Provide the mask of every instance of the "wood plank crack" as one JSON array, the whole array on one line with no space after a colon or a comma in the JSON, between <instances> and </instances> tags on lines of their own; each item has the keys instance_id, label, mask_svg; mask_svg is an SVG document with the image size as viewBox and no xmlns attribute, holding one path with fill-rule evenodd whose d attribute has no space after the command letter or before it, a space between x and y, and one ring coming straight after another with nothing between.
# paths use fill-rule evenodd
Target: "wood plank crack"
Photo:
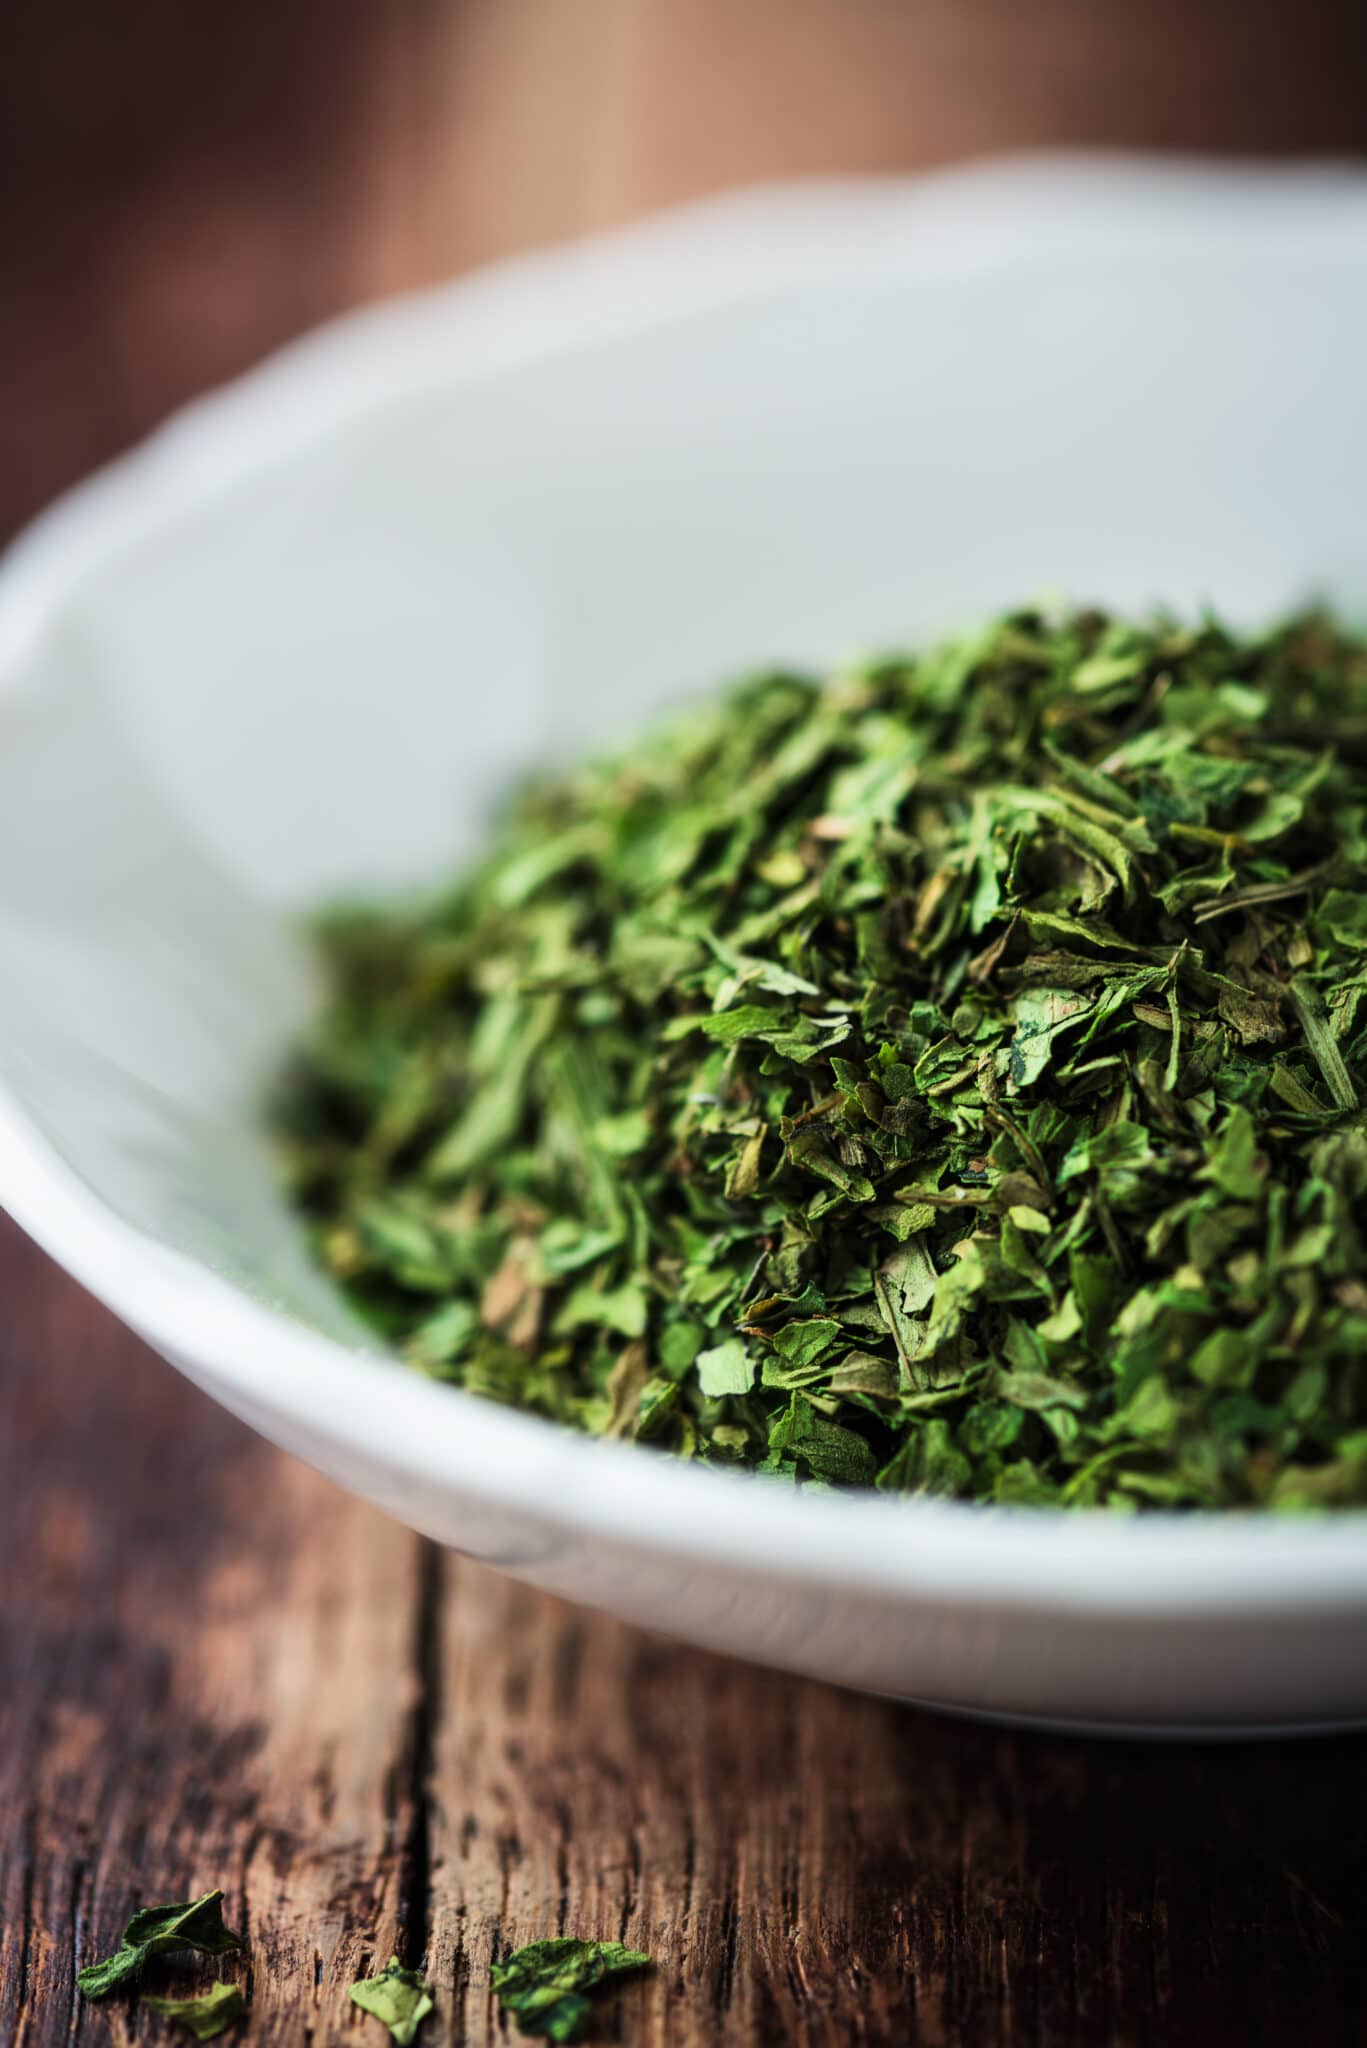
<instances>
[{"instance_id":1,"label":"wood plank crack","mask_svg":"<svg viewBox=\"0 0 1367 2048\"><path fill-rule=\"evenodd\" d=\"M403 1850L399 1918L405 1961L412 1967L421 1967L426 1959L430 1930L435 1788L433 1778L435 1732L441 1715L442 1653L446 1559L441 1547L427 1539L417 1539L417 1592L412 1662L413 1702L407 1744L407 1835Z\"/></svg>"}]
</instances>

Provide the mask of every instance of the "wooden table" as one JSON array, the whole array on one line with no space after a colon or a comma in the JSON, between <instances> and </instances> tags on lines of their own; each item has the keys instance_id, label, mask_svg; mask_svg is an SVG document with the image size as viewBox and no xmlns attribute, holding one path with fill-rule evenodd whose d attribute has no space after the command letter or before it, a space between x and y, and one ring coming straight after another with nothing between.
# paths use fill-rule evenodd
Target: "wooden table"
<instances>
[{"instance_id":1,"label":"wooden table","mask_svg":"<svg viewBox=\"0 0 1367 2048\"><path fill-rule=\"evenodd\" d=\"M560 1930L622 1937L651 1949L658 1968L607 2002L596 2038L643 2044L1227 2044L1366 2041L1367 1743L1353 1739L1250 1748L1098 1746L983 1730L724 1663L567 1608L436 1551L251 1436L150 1355L18 1236L0 1230L0 2045L161 2039L149 2014L77 2001L73 1970L110 1947L131 1907L221 1883L244 1933L255 2045L385 2040L346 2003L347 1984L395 1949L428 1967L440 2004L429 2042L501 2040L488 1967L510 1945ZM455 5L65 7L11 0L0 50L0 236L0 520L7 526L192 391L333 308L485 254L758 170L925 162L989 142L1095 138L1240 146L1361 145L1367 31L1360 6L1090 9L1083 0L897 8L873 0Z\"/></svg>"}]
</instances>

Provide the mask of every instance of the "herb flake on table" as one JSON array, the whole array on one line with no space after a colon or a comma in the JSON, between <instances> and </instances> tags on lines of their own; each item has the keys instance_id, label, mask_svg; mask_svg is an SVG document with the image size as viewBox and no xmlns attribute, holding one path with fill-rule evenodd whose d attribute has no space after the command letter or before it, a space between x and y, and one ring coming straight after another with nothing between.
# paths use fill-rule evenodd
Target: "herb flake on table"
<instances>
[{"instance_id":1,"label":"herb flake on table","mask_svg":"<svg viewBox=\"0 0 1367 2048\"><path fill-rule=\"evenodd\" d=\"M1222 626L1020 611L928 654L873 661L822 678L768 674L587 765L549 775L510 806L476 869L429 902L338 913L320 927L332 1001L283 1089L279 1119L289 1174L323 1260L369 1325L425 1373L579 1429L802 1487L860 1487L1024 1505L1310 1509L1367 1504L1367 645L1322 614L1249 635Z\"/></svg>"},{"instance_id":2,"label":"herb flake on table","mask_svg":"<svg viewBox=\"0 0 1367 2048\"><path fill-rule=\"evenodd\" d=\"M434 2002L427 1984L419 1972L403 1967L397 1957L392 1957L386 1967L374 1977L360 1980L349 1987L351 2002L385 2024L399 2048L408 2048L414 2042L423 2019L434 2010Z\"/></svg>"},{"instance_id":3,"label":"herb flake on table","mask_svg":"<svg viewBox=\"0 0 1367 2048\"><path fill-rule=\"evenodd\" d=\"M247 2003L239 1986L219 1980L204 1994L183 1998L156 1997L144 1994L141 2001L143 2005L184 2028L198 2040L207 2042L247 2015Z\"/></svg>"},{"instance_id":4,"label":"herb flake on table","mask_svg":"<svg viewBox=\"0 0 1367 2048\"><path fill-rule=\"evenodd\" d=\"M137 1981L146 1962L152 1957L188 1948L212 1956L238 1951L242 1945L238 1936L224 1926L222 1916L223 1891L215 1889L192 1901L141 1909L128 1920L119 1949L108 1959L80 1970L76 1984L85 1997L97 2000L122 1985Z\"/></svg>"},{"instance_id":5,"label":"herb flake on table","mask_svg":"<svg viewBox=\"0 0 1367 2048\"><path fill-rule=\"evenodd\" d=\"M501 2005L515 2017L520 2033L561 2043L580 2041L592 2013L592 1996L613 1978L649 1967L651 1958L618 1942L562 1937L531 1942L492 1968L492 1984Z\"/></svg>"}]
</instances>

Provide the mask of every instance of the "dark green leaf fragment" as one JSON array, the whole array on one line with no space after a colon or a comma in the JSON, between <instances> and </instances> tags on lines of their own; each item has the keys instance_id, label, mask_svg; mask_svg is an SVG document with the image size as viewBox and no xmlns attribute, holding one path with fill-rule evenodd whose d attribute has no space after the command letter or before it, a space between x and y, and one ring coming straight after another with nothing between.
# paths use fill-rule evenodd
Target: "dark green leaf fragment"
<instances>
[{"instance_id":1,"label":"dark green leaf fragment","mask_svg":"<svg viewBox=\"0 0 1367 2048\"><path fill-rule=\"evenodd\" d=\"M223 1891L215 1889L191 1901L142 1909L129 1918L120 1947L110 1958L79 1971L77 1984L84 1996L96 2000L122 1984L137 1981L148 1958L182 1949L190 1949L214 1956L240 1950L242 1941L222 1924Z\"/></svg>"},{"instance_id":2,"label":"dark green leaf fragment","mask_svg":"<svg viewBox=\"0 0 1367 2048\"><path fill-rule=\"evenodd\" d=\"M145 2006L184 2028L197 2040L208 2041L248 2014L246 2001L239 1985L218 1981L204 1994L183 1998L157 1997L144 1994L142 2002Z\"/></svg>"},{"instance_id":3,"label":"dark green leaf fragment","mask_svg":"<svg viewBox=\"0 0 1367 2048\"><path fill-rule=\"evenodd\" d=\"M561 2043L580 2040L591 2015L591 1994L613 1978L649 1967L650 1957L614 1941L601 1942L565 1937L532 1942L493 1966L491 1982L502 2006L515 2017L520 2032L527 2036L539 2036Z\"/></svg>"},{"instance_id":4,"label":"dark green leaf fragment","mask_svg":"<svg viewBox=\"0 0 1367 2048\"><path fill-rule=\"evenodd\" d=\"M374 1977L358 1981L350 1987L349 1995L352 2002L385 2025L400 2048L408 2048L414 2042L423 2019L435 2009L428 1985L420 1974L401 1965L397 1957L392 1957L386 1967Z\"/></svg>"},{"instance_id":5,"label":"dark green leaf fragment","mask_svg":"<svg viewBox=\"0 0 1367 2048\"><path fill-rule=\"evenodd\" d=\"M1311 984L1294 980L1291 986L1291 997L1301 1023L1307 1045L1319 1068L1335 1104L1339 1109L1352 1110L1358 1106L1358 1092L1326 1019L1316 992Z\"/></svg>"},{"instance_id":6,"label":"dark green leaf fragment","mask_svg":"<svg viewBox=\"0 0 1367 2048\"><path fill-rule=\"evenodd\" d=\"M794 1392L787 1409L776 1418L769 1431L769 1451L793 1458L814 1476L832 1482L856 1485L871 1484L876 1476L876 1461L867 1442L853 1431L824 1419L808 1397Z\"/></svg>"}]
</instances>

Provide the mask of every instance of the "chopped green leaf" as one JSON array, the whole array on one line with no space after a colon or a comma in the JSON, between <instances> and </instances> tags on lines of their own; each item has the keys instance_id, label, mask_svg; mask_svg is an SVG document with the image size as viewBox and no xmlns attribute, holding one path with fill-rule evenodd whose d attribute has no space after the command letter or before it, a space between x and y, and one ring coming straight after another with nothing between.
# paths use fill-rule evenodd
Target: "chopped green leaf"
<instances>
[{"instance_id":1,"label":"chopped green leaf","mask_svg":"<svg viewBox=\"0 0 1367 2048\"><path fill-rule=\"evenodd\" d=\"M185 2029L199 2041L210 2040L247 2015L246 2001L239 1985L218 1981L204 1994L183 1998L157 1997L144 1994L142 2004Z\"/></svg>"},{"instance_id":2,"label":"chopped green leaf","mask_svg":"<svg viewBox=\"0 0 1367 2048\"><path fill-rule=\"evenodd\" d=\"M601 1942L567 1937L532 1942L493 1967L492 1982L501 2005L515 2017L520 2033L563 2043L581 2039L591 2013L590 1995L614 1977L649 1967L650 1957L614 1941Z\"/></svg>"},{"instance_id":3,"label":"chopped green leaf","mask_svg":"<svg viewBox=\"0 0 1367 2048\"><path fill-rule=\"evenodd\" d=\"M414 2042L423 2019L435 2009L428 1985L419 1973L401 1965L397 1957L392 1957L386 1967L374 1977L358 1981L349 1988L351 2002L386 2025L398 2048L408 2048Z\"/></svg>"},{"instance_id":4,"label":"chopped green leaf","mask_svg":"<svg viewBox=\"0 0 1367 2048\"><path fill-rule=\"evenodd\" d=\"M753 1366L743 1342L738 1339L727 1339L724 1343L699 1352L695 1360L699 1388L708 1399L748 1392L753 1379Z\"/></svg>"},{"instance_id":5,"label":"chopped green leaf","mask_svg":"<svg viewBox=\"0 0 1367 2048\"><path fill-rule=\"evenodd\" d=\"M191 1901L142 1909L129 1918L120 1947L109 1959L80 1970L76 1982L85 1997L98 2000L122 1984L137 1981L148 1958L184 1948L216 1956L241 1949L240 1939L222 1924L223 1891L215 1889Z\"/></svg>"}]
</instances>

